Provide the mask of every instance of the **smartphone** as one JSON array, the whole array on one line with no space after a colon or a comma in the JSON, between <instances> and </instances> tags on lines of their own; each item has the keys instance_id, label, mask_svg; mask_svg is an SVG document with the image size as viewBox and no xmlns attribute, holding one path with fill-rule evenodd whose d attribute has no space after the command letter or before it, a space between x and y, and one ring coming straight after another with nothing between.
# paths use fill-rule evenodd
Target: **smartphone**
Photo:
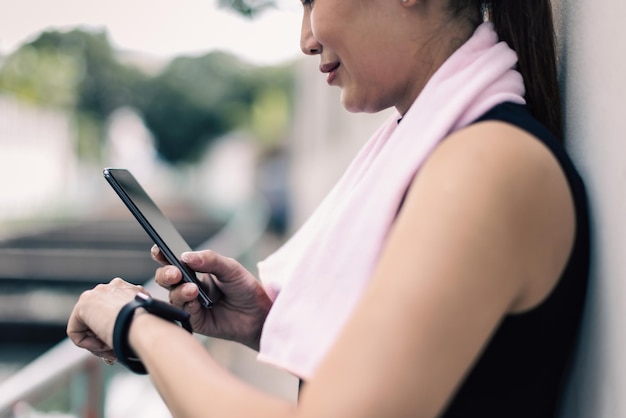
<instances>
[{"instance_id":1,"label":"smartphone","mask_svg":"<svg viewBox=\"0 0 626 418\"><path fill-rule=\"evenodd\" d=\"M135 178L128 170L120 168L104 168L103 175L111 186L153 241L158 246L168 262L181 270L184 281L198 284L199 291L198 299L204 308L209 308L220 299L222 293L209 275L209 280L203 281L201 286L197 273L190 268L178 258L184 252L193 251L171 222L158 207Z\"/></svg>"}]
</instances>

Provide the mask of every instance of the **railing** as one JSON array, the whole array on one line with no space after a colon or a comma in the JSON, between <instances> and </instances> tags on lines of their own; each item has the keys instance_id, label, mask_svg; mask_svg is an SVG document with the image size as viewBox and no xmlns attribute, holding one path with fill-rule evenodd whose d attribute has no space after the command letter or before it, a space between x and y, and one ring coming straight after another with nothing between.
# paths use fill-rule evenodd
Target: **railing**
<instances>
[{"instance_id":1,"label":"railing","mask_svg":"<svg viewBox=\"0 0 626 418\"><path fill-rule=\"evenodd\" d=\"M104 363L87 351L77 348L67 338L0 384L0 418L28 416L30 405L54 404L54 397L61 398L69 411L64 415L53 415L57 417L73 417L100 418L104 417L104 404L106 396L106 384L108 369L103 368ZM269 221L269 208L267 202L260 198L256 198L239 208L221 230L198 248L209 248L232 257L245 259L248 253L263 236ZM157 286L150 280L145 287L155 296L163 299L167 298L165 291Z\"/></svg>"}]
</instances>

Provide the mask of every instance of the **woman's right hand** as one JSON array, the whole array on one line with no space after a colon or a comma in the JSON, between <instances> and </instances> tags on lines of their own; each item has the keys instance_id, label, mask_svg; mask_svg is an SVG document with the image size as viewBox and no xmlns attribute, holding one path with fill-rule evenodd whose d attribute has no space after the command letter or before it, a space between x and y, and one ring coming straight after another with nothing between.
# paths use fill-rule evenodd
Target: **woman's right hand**
<instances>
[{"instance_id":1,"label":"woman's right hand","mask_svg":"<svg viewBox=\"0 0 626 418\"><path fill-rule=\"evenodd\" d=\"M222 256L212 251L207 250L185 253L181 258L190 268L199 273L203 281L214 280L224 296L209 309L204 308L198 301L198 287L192 283L182 282L182 274L178 268L168 264L158 247L154 246L151 252L152 258L165 265L157 270L155 278L157 284L169 290L170 303L182 308L191 314L191 324L195 332L209 336L236 341L258 350L262 327L271 306L272 301L256 278L234 259Z\"/></svg>"}]
</instances>

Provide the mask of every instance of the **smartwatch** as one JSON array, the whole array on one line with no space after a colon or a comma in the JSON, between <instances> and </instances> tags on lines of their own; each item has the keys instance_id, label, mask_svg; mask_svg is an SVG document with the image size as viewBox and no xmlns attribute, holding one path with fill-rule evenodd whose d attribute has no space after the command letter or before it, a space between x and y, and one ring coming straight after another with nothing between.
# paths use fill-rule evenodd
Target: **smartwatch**
<instances>
[{"instance_id":1,"label":"smartwatch","mask_svg":"<svg viewBox=\"0 0 626 418\"><path fill-rule=\"evenodd\" d=\"M192 333L189 313L166 302L154 299L144 293L139 292L134 299L125 305L118 314L115 322L113 334L113 349L118 361L132 371L138 374L147 374L147 370L130 346L128 340L128 334L136 309L143 308L149 313L170 321L180 324L183 328Z\"/></svg>"}]
</instances>

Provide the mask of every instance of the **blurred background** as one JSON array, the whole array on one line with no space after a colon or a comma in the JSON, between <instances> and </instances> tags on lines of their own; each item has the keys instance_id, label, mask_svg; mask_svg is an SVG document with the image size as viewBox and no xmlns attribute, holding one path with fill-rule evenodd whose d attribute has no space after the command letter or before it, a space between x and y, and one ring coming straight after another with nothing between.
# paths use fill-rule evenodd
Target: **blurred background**
<instances>
[{"instance_id":1,"label":"blurred background","mask_svg":"<svg viewBox=\"0 0 626 418\"><path fill-rule=\"evenodd\" d=\"M328 88L315 58L301 59L299 49L300 3L294 0L276 3L259 0L185 0L175 5L144 0L100 2L67 0L51 4L28 0L5 6L0 21L0 416L168 416L149 380L129 375L119 367L103 370L67 344L64 330L68 316L79 293L119 275L136 284L150 281L156 266L149 258L150 241L102 178L103 167L128 167L194 248L209 247L235 257L255 272L255 263L278 246L312 211L356 151L387 114L368 116L346 114L339 102L339 91ZM294 379L254 363L254 354L232 344L203 339L219 360L255 385L285 397L295 397ZM141 412L135 409L137 396L150 400Z\"/></svg>"},{"instance_id":2,"label":"blurred background","mask_svg":"<svg viewBox=\"0 0 626 418\"><path fill-rule=\"evenodd\" d=\"M329 89L319 71L317 58L299 58L300 3L296 0L181 0L175 3L140 0L83 1L0 0L0 215L0 417L168 417L168 413L147 378L130 375L119 366L103 368L101 363L67 343L63 336L66 318L81 290L118 275L139 283L151 280L155 266L148 257L149 242L102 179L103 166L124 166L132 171L193 246L207 246L239 259L255 272L255 262L281 243L311 212L358 148L386 115L351 115L341 108L338 89ZM626 184L623 103L626 42L621 42L626 1L582 2L556 0L560 68L568 148L587 183L594 220L594 244L591 288L581 341L562 416L569 418L625 416L626 361L624 355L626 304L624 255ZM281 372L257 365L253 353L233 344L203 340L216 359L250 383L277 395L294 398L296 381Z\"/></svg>"}]
</instances>

